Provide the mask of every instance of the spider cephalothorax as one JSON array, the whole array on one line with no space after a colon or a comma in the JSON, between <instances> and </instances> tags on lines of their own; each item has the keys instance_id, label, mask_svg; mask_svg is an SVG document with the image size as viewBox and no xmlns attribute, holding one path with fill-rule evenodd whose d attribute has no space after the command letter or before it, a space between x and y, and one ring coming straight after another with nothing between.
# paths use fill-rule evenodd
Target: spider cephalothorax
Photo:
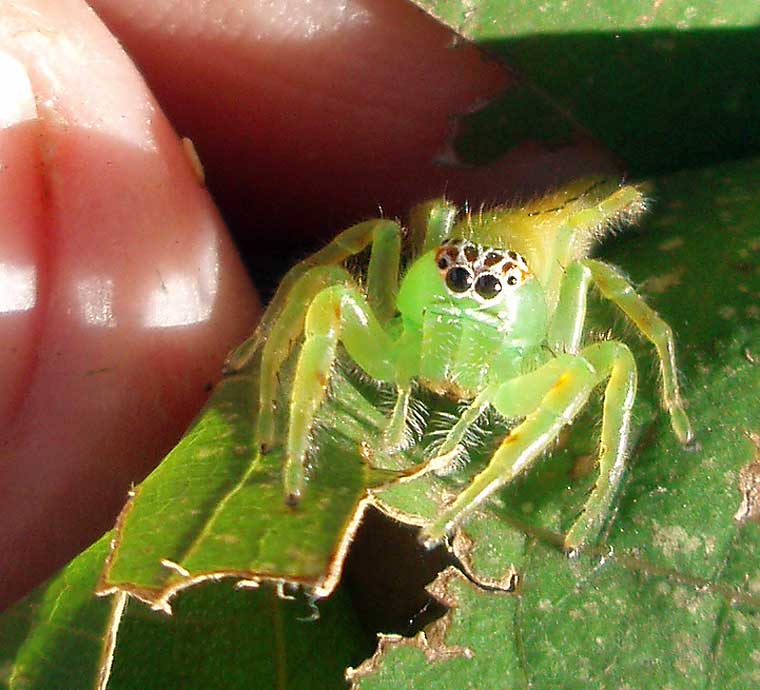
<instances>
[{"instance_id":1,"label":"spider cephalothorax","mask_svg":"<svg viewBox=\"0 0 760 690\"><path fill-rule=\"evenodd\" d=\"M690 443L693 434L682 402L676 374L675 348L671 329L637 294L619 269L588 257L594 244L610 227L634 220L645 210L641 188L601 178L581 179L524 206L499 207L459 217L455 207L443 199L423 204L413 211L408 234L414 247L402 277L399 273L403 232L397 223L382 219L361 223L343 232L325 248L295 268L283 280L259 327L256 347L262 346L257 434L263 451L281 443L286 457L283 478L285 498L295 506L306 487L306 462L317 415L328 393L339 346L370 379L396 387L397 397L375 455L389 457L401 446L410 416L410 393L415 384L440 394L456 396L465 407L426 466L433 471L447 471L464 446L468 430L489 407L507 420L521 420L502 441L484 470L421 532L426 544L438 542L479 504L532 465L584 407L596 386L605 384L599 456L599 478L565 541L567 548L578 548L598 536L622 478L629 440L630 417L637 386L637 368L630 349L620 341L586 342L586 296L592 284L622 311L656 348L662 383L662 404L681 443ZM371 245L365 280L357 281L342 264ZM298 348L295 374L283 384L278 373L294 348ZM285 428L276 428L273 408L284 396L289 403Z\"/></svg>"},{"instance_id":2,"label":"spider cephalothorax","mask_svg":"<svg viewBox=\"0 0 760 690\"><path fill-rule=\"evenodd\" d=\"M532 275L523 257L515 251L482 246L468 240L448 238L440 245L435 254L436 264L441 272L449 292L456 297L469 296L479 302L486 304L504 298L505 291L522 285Z\"/></svg>"}]
</instances>

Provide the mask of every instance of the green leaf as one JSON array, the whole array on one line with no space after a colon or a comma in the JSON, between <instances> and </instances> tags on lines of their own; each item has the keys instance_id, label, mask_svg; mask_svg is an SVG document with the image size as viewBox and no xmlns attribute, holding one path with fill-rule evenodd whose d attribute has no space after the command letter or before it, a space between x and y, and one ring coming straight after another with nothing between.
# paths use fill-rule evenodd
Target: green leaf
<instances>
[{"instance_id":1,"label":"green leaf","mask_svg":"<svg viewBox=\"0 0 760 690\"><path fill-rule=\"evenodd\" d=\"M654 186L654 209L641 227L618 236L604 248L604 258L623 267L676 332L685 394L699 444L693 451L677 444L665 414L657 411L657 385L651 348L623 328L622 335L634 348L643 379L637 413L639 440L618 505L603 543L570 560L558 547L562 534L572 523L593 480L594 430L599 411L592 409L540 468L479 508L454 538L454 549L470 579L457 572L443 573L431 591L452 610L417 639L384 638L377 655L358 669L353 680L359 688L537 687L738 688L757 687L760 674L760 543L757 435L760 429L760 188L760 160L673 175ZM427 476L378 490L378 500L391 515L422 524L437 514L440 504L485 464L491 446L487 442L465 470L443 479ZM611 322L609 309L598 303L593 316L600 329Z\"/></svg>"},{"instance_id":2,"label":"green leaf","mask_svg":"<svg viewBox=\"0 0 760 690\"><path fill-rule=\"evenodd\" d=\"M186 688L245 690L252 688L270 688L280 690L338 689L344 687L344 668L360 659L368 641L357 625L345 593L339 590L331 598L312 606L301 594L293 601L280 598L274 587L267 585L255 590L234 588L230 581L207 584L182 592L173 603L173 616L149 610L140 602L130 599L119 632L115 658L108 690Z\"/></svg>"},{"instance_id":3,"label":"green leaf","mask_svg":"<svg viewBox=\"0 0 760 690\"><path fill-rule=\"evenodd\" d=\"M108 549L109 533L44 585L0 616L0 687L10 690L51 690L61 688L72 690L95 688L101 669L110 655L113 638L109 634L110 622L119 616L123 598L98 598L94 596L95 585Z\"/></svg>"},{"instance_id":4,"label":"green leaf","mask_svg":"<svg viewBox=\"0 0 760 690\"><path fill-rule=\"evenodd\" d=\"M760 89L760 62L756 59L760 36L760 15L754 0L696 0L662 3L624 3L616 0L552 2L485 0L475 3L458 0L415 0L418 5L460 33L498 56L517 71L518 82L482 112L465 118L456 149L468 162L492 160L527 139L537 139L554 148L570 141L574 132L584 131L601 141L627 162L630 172L639 177L741 157L760 151Z\"/></svg>"},{"instance_id":5,"label":"green leaf","mask_svg":"<svg viewBox=\"0 0 760 690\"><path fill-rule=\"evenodd\" d=\"M322 412L327 429L318 439L320 450L318 471L313 472L307 493L296 509L286 506L281 481L282 451L260 454L254 435L255 423L254 396L257 386L258 361L256 357L247 368L223 379L194 425L159 467L135 491L117 523L117 539L99 590L105 592L128 591L157 608L168 608L168 600L183 588L204 580L225 576L258 581L263 579L300 584L324 597L335 587L345 552L355 530L368 486L388 478L388 474L373 473L359 456L357 434L366 437L373 429L358 426L359 409L347 410L337 401ZM379 414L365 402L367 416Z\"/></svg>"},{"instance_id":6,"label":"green leaf","mask_svg":"<svg viewBox=\"0 0 760 690\"><path fill-rule=\"evenodd\" d=\"M0 617L0 687L10 690L107 690L186 688L245 690L255 687L289 690L344 687L343 668L360 660L369 645L354 617L345 593L340 590L327 601L316 604L303 597L283 599L274 587L235 589L230 582L209 583L178 595L171 617L121 593L113 597L96 597L94 591L113 533L109 533L45 584Z\"/></svg>"}]
</instances>

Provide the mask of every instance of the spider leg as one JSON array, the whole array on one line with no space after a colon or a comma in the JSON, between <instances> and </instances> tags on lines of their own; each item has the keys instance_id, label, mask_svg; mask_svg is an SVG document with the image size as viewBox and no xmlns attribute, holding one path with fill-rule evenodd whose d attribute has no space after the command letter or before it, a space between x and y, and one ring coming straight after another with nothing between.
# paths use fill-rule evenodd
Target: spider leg
<instances>
[{"instance_id":1,"label":"spider leg","mask_svg":"<svg viewBox=\"0 0 760 690\"><path fill-rule=\"evenodd\" d=\"M569 204L567 208L567 217L563 228L558 231L551 250L552 258L544 284L551 307L555 304L559 296L559 288L565 277L563 272L578 256L587 256L589 246L612 226L623 221L632 221L643 212L645 205L643 193L637 186L625 185L610 193L605 190L603 198L596 198L594 193L574 204ZM606 189L606 185L601 185L599 190Z\"/></svg>"},{"instance_id":2,"label":"spider leg","mask_svg":"<svg viewBox=\"0 0 760 690\"><path fill-rule=\"evenodd\" d=\"M397 228L381 228L375 235L368 270L366 292L369 305L380 322L388 322L396 313L396 298L398 290L398 280L401 249L401 238ZM397 385L397 397L393 412L384 434L384 445L391 450L403 445L406 429L406 422L411 391L410 381L406 379Z\"/></svg>"},{"instance_id":3,"label":"spider leg","mask_svg":"<svg viewBox=\"0 0 760 690\"><path fill-rule=\"evenodd\" d=\"M461 448L462 443L468 430L489 405L489 400L493 397L494 391L493 387L487 387L473 399L454 425L449 431L440 447L436 450L436 455L428 461L422 471L426 473L432 471L440 475L448 474L454 466L454 462Z\"/></svg>"},{"instance_id":4,"label":"spider leg","mask_svg":"<svg viewBox=\"0 0 760 690\"><path fill-rule=\"evenodd\" d=\"M594 281L603 295L621 309L655 347L658 355L662 380L662 403L665 410L669 413L673 430L682 445L693 442L693 432L684 408L677 379L675 347L672 329L636 292L628 280L615 268L597 260L586 259L582 263L590 269Z\"/></svg>"},{"instance_id":5,"label":"spider leg","mask_svg":"<svg viewBox=\"0 0 760 690\"><path fill-rule=\"evenodd\" d=\"M405 380L399 385L397 385L397 398L390 418L385 429L383 437L383 450L387 452L391 452L404 446L407 429L407 422L411 392L411 386L409 381Z\"/></svg>"},{"instance_id":6,"label":"spider leg","mask_svg":"<svg viewBox=\"0 0 760 690\"><path fill-rule=\"evenodd\" d=\"M464 515L533 464L556 438L562 428L571 421L585 404L595 383L596 373L591 364L581 357L567 354L559 356L531 373L506 382L496 392L491 402L505 417L520 416L530 407L530 412L522 422L508 434L492 457L489 463L456 498L452 505L445 509L421 534L421 540L430 547L440 541Z\"/></svg>"},{"instance_id":7,"label":"spider leg","mask_svg":"<svg viewBox=\"0 0 760 690\"><path fill-rule=\"evenodd\" d=\"M566 270L560 288L559 300L548 331L548 344L551 350L556 353L564 352L577 353L582 339L585 320L588 289L591 278L591 271L581 263L574 262Z\"/></svg>"},{"instance_id":8,"label":"spider leg","mask_svg":"<svg viewBox=\"0 0 760 690\"><path fill-rule=\"evenodd\" d=\"M444 199L435 199L417 205L412 209L409 220L409 228L412 239L413 249L416 256L422 255L440 245L449 236L457 215L457 210L454 204Z\"/></svg>"},{"instance_id":9,"label":"spider leg","mask_svg":"<svg viewBox=\"0 0 760 690\"><path fill-rule=\"evenodd\" d=\"M283 475L286 501L296 503L302 495L305 482L305 462L316 415L326 396L339 342L343 344L349 355L369 376L380 381L396 382L396 346L373 312L367 300L358 287L349 285L334 285L319 292L309 306L305 318L305 341L299 354L292 386L286 456Z\"/></svg>"},{"instance_id":10,"label":"spider leg","mask_svg":"<svg viewBox=\"0 0 760 690\"><path fill-rule=\"evenodd\" d=\"M390 320L396 313L396 300L398 289L400 257L401 253L401 228L395 223L384 222L376 227L373 232L371 252L368 266L366 292L369 304L377 318L382 322Z\"/></svg>"},{"instance_id":11,"label":"spider leg","mask_svg":"<svg viewBox=\"0 0 760 690\"><path fill-rule=\"evenodd\" d=\"M278 372L302 333L306 310L313 296L330 285L352 283L351 275L339 264L350 256L359 253L372 243L367 290L370 301L383 321L393 315L397 290L400 249L400 227L394 222L383 220L372 220L351 227L343 232L324 248L287 273L268 308L256 333L263 343L259 395L259 414L257 426L257 437L262 450L266 451L274 444L274 412L277 396Z\"/></svg>"},{"instance_id":12,"label":"spider leg","mask_svg":"<svg viewBox=\"0 0 760 690\"><path fill-rule=\"evenodd\" d=\"M300 336L302 331L307 307L312 297L331 285L351 282L351 275L341 266L317 266L304 273L295 284L289 293L288 300L281 305L279 318L273 322L267 338L262 349L259 388L259 407L257 425L257 439L263 452L267 452L273 444L275 431L274 413L276 404L278 384L278 374L283 363L289 355L293 346Z\"/></svg>"},{"instance_id":13,"label":"spider leg","mask_svg":"<svg viewBox=\"0 0 760 690\"><path fill-rule=\"evenodd\" d=\"M397 223L383 219L374 219L359 223L344 230L325 246L289 270L280 283L257 330L257 336L260 332L262 339L265 337L271 322L278 318L285 302L289 301L290 290L304 273L315 266L326 265L339 265L350 257L362 252L372 243L376 236L388 230L400 233L400 229Z\"/></svg>"},{"instance_id":14,"label":"spider leg","mask_svg":"<svg viewBox=\"0 0 760 690\"><path fill-rule=\"evenodd\" d=\"M586 502L582 513L572 526L565 538L565 547L571 551L577 550L597 536L602 527L623 477L629 440L631 411L635 400L637 384L637 369L633 355L625 344L613 341L595 343L583 349L582 356L590 362L597 372L597 382L608 379L605 391L599 457L599 478Z\"/></svg>"},{"instance_id":15,"label":"spider leg","mask_svg":"<svg viewBox=\"0 0 760 690\"><path fill-rule=\"evenodd\" d=\"M413 253L418 256L441 244L444 239L448 237L457 215L457 207L444 199L435 199L415 206L412 210L409 224ZM401 361L397 389L397 399L383 438L384 452L391 452L403 446L406 439L408 414L411 391L411 379L415 366L412 361ZM387 299L385 304L373 300L372 263L368 275L368 295L371 305L378 310L378 315L394 315L396 291L393 292L392 299ZM381 286L383 282L380 277L376 283ZM396 275L398 272L398 258L396 264ZM414 354L406 359L413 360ZM375 254L375 249L373 245L373 259ZM397 289L397 279L394 283ZM405 370L407 375L402 375Z\"/></svg>"}]
</instances>

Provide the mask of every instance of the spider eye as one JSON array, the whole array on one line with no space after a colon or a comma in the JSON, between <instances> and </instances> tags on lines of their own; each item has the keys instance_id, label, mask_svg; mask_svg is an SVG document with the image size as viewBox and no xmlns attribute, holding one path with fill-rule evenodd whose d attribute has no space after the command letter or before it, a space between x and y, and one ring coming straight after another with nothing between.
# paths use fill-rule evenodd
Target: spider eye
<instances>
[{"instance_id":1,"label":"spider eye","mask_svg":"<svg viewBox=\"0 0 760 690\"><path fill-rule=\"evenodd\" d=\"M446 275L446 285L452 292L459 293L466 292L472 286L473 280L472 274L466 269L460 266L458 266L449 270Z\"/></svg>"},{"instance_id":2,"label":"spider eye","mask_svg":"<svg viewBox=\"0 0 760 690\"><path fill-rule=\"evenodd\" d=\"M494 299L502 290L502 283L497 277L491 274L484 274L479 277L475 284L475 290L483 299Z\"/></svg>"},{"instance_id":3,"label":"spider eye","mask_svg":"<svg viewBox=\"0 0 760 690\"><path fill-rule=\"evenodd\" d=\"M518 277L513 274L510 275L506 278L508 285L513 286L518 283Z\"/></svg>"},{"instance_id":4,"label":"spider eye","mask_svg":"<svg viewBox=\"0 0 760 690\"><path fill-rule=\"evenodd\" d=\"M472 245L466 245L464 249L464 255L468 262L473 263L476 261L479 255L478 249Z\"/></svg>"},{"instance_id":5,"label":"spider eye","mask_svg":"<svg viewBox=\"0 0 760 690\"><path fill-rule=\"evenodd\" d=\"M493 251L489 251L485 256L484 261L484 265L487 267L491 267L496 264L502 261L504 257L498 253Z\"/></svg>"}]
</instances>

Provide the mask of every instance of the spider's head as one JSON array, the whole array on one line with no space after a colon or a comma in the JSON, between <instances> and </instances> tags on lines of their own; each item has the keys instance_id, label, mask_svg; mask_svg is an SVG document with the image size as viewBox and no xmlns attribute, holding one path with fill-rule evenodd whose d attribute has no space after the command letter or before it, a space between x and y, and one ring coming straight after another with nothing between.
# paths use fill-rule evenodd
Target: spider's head
<instances>
[{"instance_id":1,"label":"spider's head","mask_svg":"<svg viewBox=\"0 0 760 690\"><path fill-rule=\"evenodd\" d=\"M510 341L519 346L539 340L544 336L547 322L547 310L543 289L523 257L516 251L485 246L466 239L450 238L415 261L405 275L399 291L397 305L401 313L412 322L422 324L425 313L446 314L451 323L478 322L486 328L509 334Z\"/></svg>"}]
</instances>

